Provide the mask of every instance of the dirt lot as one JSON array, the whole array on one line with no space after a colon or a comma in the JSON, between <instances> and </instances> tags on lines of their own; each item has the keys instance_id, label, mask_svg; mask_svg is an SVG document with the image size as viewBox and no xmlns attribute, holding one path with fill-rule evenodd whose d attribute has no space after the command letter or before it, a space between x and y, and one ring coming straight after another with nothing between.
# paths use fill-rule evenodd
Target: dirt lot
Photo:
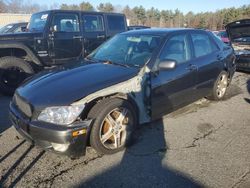
<instances>
[{"instance_id":1,"label":"dirt lot","mask_svg":"<svg viewBox=\"0 0 250 188\"><path fill-rule=\"evenodd\" d=\"M38 148L32 146L20 138L8 120L8 103L10 99L5 97L0 97L0 186L7 187L90 187L183 187L250 187L250 74L237 73L229 90L226 100L219 102L211 102L203 99L164 117L163 119L153 123L141 126L137 133L138 138L135 144L125 151L109 156L98 156L93 149L89 148L86 156L76 160L72 160L66 157L43 151Z\"/></svg>"}]
</instances>

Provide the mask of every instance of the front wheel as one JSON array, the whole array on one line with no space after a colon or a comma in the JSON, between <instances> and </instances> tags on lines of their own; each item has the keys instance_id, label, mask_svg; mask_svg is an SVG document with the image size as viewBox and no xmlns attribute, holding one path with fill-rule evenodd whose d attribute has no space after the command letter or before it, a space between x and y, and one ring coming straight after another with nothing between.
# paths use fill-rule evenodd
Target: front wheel
<instances>
[{"instance_id":1,"label":"front wheel","mask_svg":"<svg viewBox=\"0 0 250 188\"><path fill-rule=\"evenodd\" d=\"M25 79L35 73L34 72L34 71L30 64L22 59L14 57L4 57L0 58L0 92L1 92L6 95L12 95L17 87L22 83L24 79Z\"/></svg>"},{"instance_id":2,"label":"front wheel","mask_svg":"<svg viewBox=\"0 0 250 188\"><path fill-rule=\"evenodd\" d=\"M206 97L211 100L219 100L223 99L226 93L229 83L228 73L226 71L222 71L219 75L217 79L214 84L212 94L210 96Z\"/></svg>"},{"instance_id":3,"label":"front wheel","mask_svg":"<svg viewBox=\"0 0 250 188\"><path fill-rule=\"evenodd\" d=\"M136 114L132 105L127 101L117 98L112 99L105 99L94 106L89 113L88 117L94 120L91 131L90 138L90 143L93 148L99 153L104 154L112 154L122 150L132 141L132 136L134 132L137 123L137 119Z\"/></svg>"}]
</instances>

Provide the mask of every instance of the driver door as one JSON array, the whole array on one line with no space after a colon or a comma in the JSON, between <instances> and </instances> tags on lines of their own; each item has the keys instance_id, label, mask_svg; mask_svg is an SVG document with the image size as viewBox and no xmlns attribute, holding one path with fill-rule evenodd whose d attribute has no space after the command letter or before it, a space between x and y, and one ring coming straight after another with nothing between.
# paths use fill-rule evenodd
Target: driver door
<instances>
[{"instance_id":1,"label":"driver door","mask_svg":"<svg viewBox=\"0 0 250 188\"><path fill-rule=\"evenodd\" d=\"M152 87L151 91L152 117L154 119L160 118L161 116L189 103L194 100L195 90L195 80L197 72L196 66L192 64L192 56L190 44L189 34L185 33L172 36L166 43L163 48L158 58L157 62L163 62L167 60L174 61L176 62L176 67L172 69L166 70L158 70L154 73L152 73Z\"/></svg>"},{"instance_id":2,"label":"driver door","mask_svg":"<svg viewBox=\"0 0 250 188\"><path fill-rule=\"evenodd\" d=\"M80 26L79 15L78 13L57 13L53 15L51 27L52 29L51 33L49 34L50 50L50 57L54 62L55 64L59 64L66 60L79 57L81 55L83 48L83 39L81 30Z\"/></svg>"}]
</instances>

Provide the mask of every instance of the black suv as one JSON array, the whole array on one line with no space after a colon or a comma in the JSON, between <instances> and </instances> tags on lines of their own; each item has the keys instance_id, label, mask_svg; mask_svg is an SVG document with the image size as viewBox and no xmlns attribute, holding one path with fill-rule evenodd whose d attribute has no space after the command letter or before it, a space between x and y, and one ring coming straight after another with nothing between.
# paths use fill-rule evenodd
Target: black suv
<instances>
[{"instance_id":1,"label":"black suv","mask_svg":"<svg viewBox=\"0 0 250 188\"><path fill-rule=\"evenodd\" d=\"M51 67L61 65L69 62L75 59L79 59L87 55L105 41L117 33L122 32L127 30L126 19L123 14L94 12L71 11L59 10L49 10L51 11L40 12L32 15L28 28L28 32L24 33L0 35L0 90L5 94L12 94L16 88L26 77L47 67Z\"/></svg>"},{"instance_id":2,"label":"black suv","mask_svg":"<svg viewBox=\"0 0 250 188\"><path fill-rule=\"evenodd\" d=\"M222 100L235 71L235 56L231 47L225 44L211 33L202 30L182 29L144 29L125 32L117 35L92 52L80 66L41 73L28 80L17 89L10 107L11 118L18 132L28 140L32 141L46 149L73 156L84 154L86 147L88 143L100 153L109 154L122 150L131 140L133 132L138 124L146 123L159 118L163 115L203 97L215 100Z\"/></svg>"}]
</instances>

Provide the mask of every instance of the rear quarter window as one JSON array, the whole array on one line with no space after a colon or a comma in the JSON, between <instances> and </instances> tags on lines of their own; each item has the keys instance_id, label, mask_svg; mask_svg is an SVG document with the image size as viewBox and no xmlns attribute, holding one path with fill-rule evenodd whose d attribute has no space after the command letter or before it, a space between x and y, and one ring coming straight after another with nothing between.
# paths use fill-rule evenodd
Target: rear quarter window
<instances>
[{"instance_id":1,"label":"rear quarter window","mask_svg":"<svg viewBox=\"0 0 250 188\"><path fill-rule=\"evenodd\" d=\"M121 32L126 30L126 26L124 17L119 15L107 15L108 28L110 32Z\"/></svg>"},{"instance_id":2,"label":"rear quarter window","mask_svg":"<svg viewBox=\"0 0 250 188\"><path fill-rule=\"evenodd\" d=\"M220 49L216 46L216 45L214 41L211 40L209 35L201 33L196 33L198 34L191 34L191 35L192 40L194 47L195 58L196 56L197 58L203 56L208 55Z\"/></svg>"}]
</instances>

